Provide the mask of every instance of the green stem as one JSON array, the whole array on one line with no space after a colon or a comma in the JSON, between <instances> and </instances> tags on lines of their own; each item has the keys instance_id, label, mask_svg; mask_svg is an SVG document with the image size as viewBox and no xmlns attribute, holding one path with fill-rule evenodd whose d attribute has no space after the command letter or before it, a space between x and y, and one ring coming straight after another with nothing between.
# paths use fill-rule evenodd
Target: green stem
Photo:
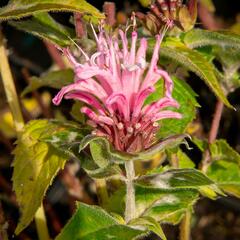
<instances>
[{"instance_id":1,"label":"green stem","mask_svg":"<svg viewBox=\"0 0 240 240\"><path fill-rule=\"evenodd\" d=\"M44 210L43 204L41 204L41 205L35 214L35 219L39 240L48 240L50 239L49 235L48 230L46 219L45 213Z\"/></svg>"},{"instance_id":2,"label":"green stem","mask_svg":"<svg viewBox=\"0 0 240 240\"><path fill-rule=\"evenodd\" d=\"M16 132L17 132L17 136L19 137L24 127L24 122L23 117L18 99L18 98L14 82L9 64L8 60L7 53L4 42L4 37L0 28L0 70L4 88L8 103L12 114ZM45 215L42 207L40 207L35 216L36 223L40 240L46 240L50 239L48 233L48 229L47 227Z\"/></svg>"},{"instance_id":3,"label":"green stem","mask_svg":"<svg viewBox=\"0 0 240 240\"><path fill-rule=\"evenodd\" d=\"M108 201L108 194L106 180L104 179L96 179L95 181L97 193L99 204L100 205L104 207L104 205L105 207Z\"/></svg>"},{"instance_id":4,"label":"green stem","mask_svg":"<svg viewBox=\"0 0 240 240\"><path fill-rule=\"evenodd\" d=\"M180 225L180 240L189 240L192 238L190 237L191 231L191 212L189 211L187 211L186 214L183 219Z\"/></svg>"},{"instance_id":5,"label":"green stem","mask_svg":"<svg viewBox=\"0 0 240 240\"><path fill-rule=\"evenodd\" d=\"M135 217L135 194L134 181L135 175L134 162L132 161L126 161L125 165L126 175L126 198L125 215L125 219L126 223L127 223Z\"/></svg>"}]
</instances>

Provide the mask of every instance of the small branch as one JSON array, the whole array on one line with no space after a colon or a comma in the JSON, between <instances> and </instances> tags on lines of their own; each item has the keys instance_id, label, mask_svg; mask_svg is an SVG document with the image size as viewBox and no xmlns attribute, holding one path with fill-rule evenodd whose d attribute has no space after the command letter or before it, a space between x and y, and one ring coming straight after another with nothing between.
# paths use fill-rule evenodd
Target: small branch
<instances>
[{"instance_id":1,"label":"small branch","mask_svg":"<svg viewBox=\"0 0 240 240\"><path fill-rule=\"evenodd\" d=\"M84 25L82 19L82 14L77 12L75 12L74 15L75 28L76 34L79 39L83 38L86 34Z\"/></svg>"},{"instance_id":2,"label":"small branch","mask_svg":"<svg viewBox=\"0 0 240 240\"><path fill-rule=\"evenodd\" d=\"M107 188L106 180L104 179L96 179L95 181L97 193L99 204L99 205L105 207L107 203L109 198Z\"/></svg>"},{"instance_id":3,"label":"small branch","mask_svg":"<svg viewBox=\"0 0 240 240\"><path fill-rule=\"evenodd\" d=\"M191 238L191 215L192 215L190 211L187 211L180 225L180 240L190 240Z\"/></svg>"},{"instance_id":4,"label":"small branch","mask_svg":"<svg viewBox=\"0 0 240 240\"><path fill-rule=\"evenodd\" d=\"M44 43L53 61L57 64L60 69L65 69L66 67L66 66L62 58L62 56L56 47L51 43L45 40L43 40Z\"/></svg>"},{"instance_id":5,"label":"small branch","mask_svg":"<svg viewBox=\"0 0 240 240\"><path fill-rule=\"evenodd\" d=\"M216 140L220 124L222 114L224 106L223 101L222 103L219 99L216 105L215 111L212 122L210 130L208 139L208 143L211 144ZM202 164L202 168L203 172L207 172L206 171L208 167L211 162L211 158L209 149L208 148L204 154L204 156Z\"/></svg>"},{"instance_id":6,"label":"small branch","mask_svg":"<svg viewBox=\"0 0 240 240\"><path fill-rule=\"evenodd\" d=\"M13 119L16 131L18 133L22 131L24 126L24 122L20 106L18 99L15 86L8 60L7 53L7 52L4 45L4 38L0 28L0 69L3 83L8 103L13 116Z\"/></svg>"},{"instance_id":7,"label":"small branch","mask_svg":"<svg viewBox=\"0 0 240 240\"><path fill-rule=\"evenodd\" d=\"M114 2L104 2L103 9L104 14L105 12L106 18L106 23L111 26L114 26L116 22L116 7Z\"/></svg>"},{"instance_id":8,"label":"small branch","mask_svg":"<svg viewBox=\"0 0 240 240\"><path fill-rule=\"evenodd\" d=\"M135 194L134 181L135 175L134 162L132 161L126 161L125 165L126 175L126 198L125 215L125 219L126 223L127 223L135 217Z\"/></svg>"}]
</instances>

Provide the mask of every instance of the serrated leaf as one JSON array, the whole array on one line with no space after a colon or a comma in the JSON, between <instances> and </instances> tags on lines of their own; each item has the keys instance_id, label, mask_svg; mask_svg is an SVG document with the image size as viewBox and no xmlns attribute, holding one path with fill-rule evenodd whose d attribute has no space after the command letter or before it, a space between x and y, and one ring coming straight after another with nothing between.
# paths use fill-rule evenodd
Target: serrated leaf
<instances>
[{"instance_id":1,"label":"serrated leaf","mask_svg":"<svg viewBox=\"0 0 240 240\"><path fill-rule=\"evenodd\" d=\"M55 240L114 240L131 240L140 235L147 233L144 231L135 229L130 226L119 224L115 219L102 209L96 206L89 206L82 203L78 203L76 212L66 225L61 232L56 238Z\"/></svg>"},{"instance_id":2,"label":"serrated leaf","mask_svg":"<svg viewBox=\"0 0 240 240\"><path fill-rule=\"evenodd\" d=\"M160 53L160 56L165 57L175 62L198 75L202 79L205 81L205 82L215 94L215 95L225 103L225 105L232 108L231 104L228 101L215 75L215 72L213 64L209 63L201 53L195 50L189 48L178 40L172 38L168 38L162 45ZM150 45L153 46L153 41L149 41Z\"/></svg>"},{"instance_id":3,"label":"serrated leaf","mask_svg":"<svg viewBox=\"0 0 240 240\"><path fill-rule=\"evenodd\" d=\"M138 226L142 226L158 235L162 240L167 240L167 239L160 225L155 219L148 216L144 216L146 217L142 217L132 220L129 224L134 226L134 225Z\"/></svg>"},{"instance_id":4,"label":"serrated leaf","mask_svg":"<svg viewBox=\"0 0 240 240\"><path fill-rule=\"evenodd\" d=\"M185 189L189 188L191 189L195 189L204 194L205 195L210 196L214 195L216 197L216 193L222 194L221 193L221 191L220 191L215 183L205 175L201 172L195 169L191 168L192 169L173 169L159 174L155 174L143 176L136 180L136 184L140 184L141 186L153 188L166 189L172 189L181 188Z\"/></svg>"},{"instance_id":5,"label":"serrated leaf","mask_svg":"<svg viewBox=\"0 0 240 240\"><path fill-rule=\"evenodd\" d=\"M26 125L17 142L17 145L14 151L15 158L13 164L14 169L13 172L13 188L16 194L17 202L19 203L21 214L20 220L16 229L15 233L18 234L32 221L35 213L40 206L47 189L59 170L63 168L68 158L68 156L62 153L61 154L54 148L48 144L39 140L43 133L49 129L54 128L54 126L50 124L48 120L35 120L30 122Z\"/></svg>"},{"instance_id":6,"label":"serrated leaf","mask_svg":"<svg viewBox=\"0 0 240 240\"><path fill-rule=\"evenodd\" d=\"M185 34L183 38L184 43L189 47L191 48L195 48L205 46L218 46L225 47L234 48L239 50L240 46L240 35L234 33L229 31L211 31L200 29L193 29Z\"/></svg>"},{"instance_id":7,"label":"serrated leaf","mask_svg":"<svg viewBox=\"0 0 240 240\"><path fill-rule=\"evenodd\" d=\"M156 143L151 147L141 152L134 154L132 154L115 150L111 143L105 138L104 137L100 137L93 135L89 135L84 138L81 142L79 147L79 151L81 151L87 147L87 146L93 142L101 146L102 150L101 150L104 154L105 158L108 158L110 162L113 162L122 163L125 161L134 160L132 161L143 160L150 160L156 154L169 148L173 148L181 144L188 135L182 134L181 135L177 135L171 136L160 141Z\"/></svg>"},{"instance_id":8,"label":"serrated leaf","mask_svg":"<svg viewBox=\"0 0 240 240\"><path fill-rule=\"evenodd\" d=\"M199 195L197 190L193 189L163 189L151 188L138 185L135 185L136 201L136 210L135 214L136 218L146 216L154 218L157 222L164 223L178 224L183 216L184 216L185 212L191 210L193 206L198 199ZM125 199L125 187L116 192L109 200L108 210L122 214L124 213Z\"/></svg>"},{"instance_id":9,"label":"serrated leaf","mask_svg":"<svg viewBox=\"0 0 240 240\"><path fill-rule=\"evenodd\" d=\"M240 155L232 148L231 148L225 140L218 140L211 144L210 146L211 158L213 162L210 164L207 170L207 175L217 183L219 187L225 191L227 193L240 197Z\"/></svg>"},{"instance_id":10,"label":"serrated leaf","mask_svg":"<svg viewBox=\"0 0 240 240\"><path fill-rule=\"evenodd\" d=\"M8 4L0 9L0 21L4 20L17 19L27 16L29 16L35 13L53 11L74 11L92 15L93 17L98 18L104 18L103 14L100 13L96 8L89 4L84 0L64 0L66 1L58 0L10 0Z\"/></svg>"},{"instance_id":11,"label":"serrated leaf","mask_svg":"<svg viewBox=\"0 0 240 240\"><path fill-rule=\"evenodd\" d=\"M10 21L9 24L14 27L15 27L19 30L21 30L32 34L43 39L50 40L48 41L54 42L53 43L63 47L71 44L71 42L70 38L74 38L75 34L74 35L74 30L69 28L65 27L59 23L58 23L47 13L37 13L39 14L34 14L34 16L30 19L19 21Z\"/></svg>"},{"instance_id":12,"label":"serrated leaf","mask_svg":"<svg viewBox=\"0 0 240 240\"><path fill-rule=\"evenodd\" d=\"M66 85L67 85L73 82L74 74L72 69L67 69L65 70L61 70L49 72L44 75L40 77L32 77L31 76L29 85L25 88L21 95L22 97L29 93L42 87L49 87L57 89L59 89Z\"/></svg>"},{"instance_id":13,"label":"serrated leaf","mask_svg":"<svg viewBox=\"0 0 240 240\"><path fill-rule=\"evenodd\" d=\"M162 120L160 123L160 131L158 132L158 136L162 138L171 135L184 133L185 130L190 122L195 118L196 114L196 107L200 107L196 100L196 94L186 82L175 77L172 77L174 85L172 97L176 99L180 106L180 107L177 111L178 112L182 114L182 119L170 119ZM157 100L162 95L164 86L162 81L158 81L156 88L156 91L152 94L150 96L147 100L146 103L152 102ZM177 110L175 108L174 110L175 112Z\"/></svg>"}]
</instances>

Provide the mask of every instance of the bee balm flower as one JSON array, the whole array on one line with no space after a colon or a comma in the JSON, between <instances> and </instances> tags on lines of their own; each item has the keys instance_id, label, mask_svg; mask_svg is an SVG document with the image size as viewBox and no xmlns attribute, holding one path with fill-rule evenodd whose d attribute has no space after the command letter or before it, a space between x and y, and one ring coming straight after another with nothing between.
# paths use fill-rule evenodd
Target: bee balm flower
<instances>
[{"instance_id":1,"label":"bee balm flower","mask_svg":"<svg viewBox=\"0 0 240 240\"><path fill-rule=\"evenodd\" d=\"M97 45L97 52L90 57L80 48L79 49L86 58L85 64L78 63L68 48L63 51L73 65L75 74L75 82L62 88L58 94L53 98L53 103L57 105L61 102L62 98L78 100L87 104L80 110L89 118L88 122L94 129L93 134L105 137L110 141L117 150L134 153L147 149L154 143L154 137L159 128L158 120L169 118L182 118L179 113L164 109L168 107L173 107L178 108L179 104L172 97L173 83L168 73L157 66L160 47L162 39L161 35L156 35L156 42L150 63L146 63L147 40L141 37L138 49L137 44L138 35L136 31L132 31L131 44L129 44L125 32L119 29L118 36L110 36L101 29L99 35L95 34ZM147 105L144 105L146 98L155 91L154 85L159 81L164 81L165 91L164 97L159 100Z\"/></svg>"}]
</instances>

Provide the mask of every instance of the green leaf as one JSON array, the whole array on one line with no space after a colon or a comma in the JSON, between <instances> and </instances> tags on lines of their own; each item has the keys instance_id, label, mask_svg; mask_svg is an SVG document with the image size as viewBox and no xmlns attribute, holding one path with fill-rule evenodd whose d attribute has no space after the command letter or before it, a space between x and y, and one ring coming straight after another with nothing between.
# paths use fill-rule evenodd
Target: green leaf
<instances>
[{"instance_id":1,"label":"green leaf","mask_svg":"<svg viewBox=\"0 0 240 240\"><path fill-rule=\"evenodd\" d=\"M142 226L153 232L163 239L163 240L167 240L167 239L160 225L155 219L148 216L144 216L146 217L142 217L132 220L130 223L130 225L137 226Z\"/></svg>"},{"instance_id":2,"label":"green leaf","mask_svg":"<svg viewBox=\"0 0 240 240\"><path fill-rule=\"evenodd\" d=\"M40 206L47 189L60 169L62 169L68 159L68 156L62 153L61 154L52 146L44 142L40 141L40 137L47 131L55 128L54 124L50 124L48 120L35 120L30 122L26 125L17 142L17 145L14 151L15 158L13 165L14 168L13 173L13 188L16 194L17 201L19 204L21 213L21 217L15 232L18 235L23 229L29 225L33 218L35 213Z\"/></svg>"},{"instance_id":3,"label":"green leaf","mask_svg":"<svg viewBox=\"0 0 240 240\"><path fill-rule=\"evenodd\" d=\"M207 175L218 184L218 186L222 189L227 193L234 195L237 197L240 197L240 155L232 148L231 148L225 140L218 140L211 144L210 146L211 158L213 162L210 165L207 170Z\"/></svg>"},{"instance_id":4,"label":"green leaf","mask_svg":"<svg viewBox=\"0 0 240 240\"><path fill-rule=\"evenodd\" d=\"M183 135L179 135L171 136L162 140L158 142L148 149L144 151L134 154L132 154L115 150L111 143L105 138L92 135L89 135L84 138L80 144L79 151L81 151L87 147L90 144L94 142L101 147L97 150L103 154L104 152L104 158L107 158L111 162L123 163L124 161L135 160L150 160L156 154L169 148L173 148L181 144L188 135L182 134Z\"/></svg>"},{"instance_id":5,"label":"green leaf","mask_svg":"<svg viewBox=\"0 0 240 240\"><path fill-rule=\"evenodd\" d=\"M61 232L56 238L55 240L116 240L131 240L140 235L147 233L144 231L135 229L130 226L124 225L119 224L115 219L102 209L96 206L89 206L82 203L78 203L76 212Z\"/></svg>"},{"instance_id":6,"label":"green leaf","mask_svg":"<svg viewBox=\"0 0 240 240\"><path fill-rule=\"evenodd\" d=\"M177 156L179 165L179 168L194 168L195 166L194 162L179 148L177 152Z\"/></svg>"},{"instance_id":7,"label":"green leaf","mask_svg":"<svg viewBox=\"0 0 240 240\"><path fill-rule=\"evenodd\" d=\"M222 193L215 183L205 175L201 172L195 169L191 168L192 169L173 169L159 174L155 174L143 176L136 180L136 184L140 184L141 186L153 188L164 189L172 189L181 188L186 189L190 188L191 189L195 189L202 193L203 195L207 195L209 197L214 198L217 196L216 193L222 194Z\"/></svg>"},{"instance_id":8,"label":"green leaf","mask_svg":"<svg viewBox=\"0 0 240 240\"><path fill-rule=\"evenodd\" d=\"M179 134L183 133L187 127L189 123L191 123L194 118L195 118L196 114L196 107L200 107L196 100L196 94L186 82L175 77L172 77L174 84L173 93L172 95L174 99L176 99L180 106L179 110L173 109L173 110L178 112L182 114L182 119L166 119L161 121L160 126L161 124L160 130L158 133L159 137L166 137L170 135ZM162 95L164 87L163 85L163 81L158 81L156 88L156 91L152 94L150 96L147 100L146 103L152 102L158 100Z\"/></svg>"},{"instance_id":9,"label":"green leaf","mask_svg":"<svg viewBox=\"0 0 240 240\"><path fill-rule=\"evenodd\" d=\"M75 34L73 30L62 25L58 23L47 13L38 13L33 15L35 16L31 18L31 19L19 21L10 21L9 24L14 27L15 27L19 30L21 30L32 34L43 39L50 40L48 41L54 42L53 43L63 47L71 44L71 42L70 38L74 38Z\"/></svg>"},{"instance_id":10,"label":"green leaf","mask_svg":"<svg viewBox=\"0 0 240 240\"><path fill-rule=\"evenodd\" d=\"M157 222L163 223L178 224L183 216L184 216L185 212L191 210L193 206L198 199L199 195L197 190L193 189L165 189L151 188L138 185L135 185L136 201L136 218L141 217L150 217L154 218ZM125 186L112 195L109 200L108 210L120 214L124 214L125 198Z\"/></svg>"},{"instance_id":11,"label":"green leaf","mask_svg":"<svg viewBox=\"0 0 240 240\"><path fill-rule=\"evenodd\" d=\"M98 18L104 18L103 14L100 13L96 8L89 4L84 0L64 0L66 1L58 0L10 0L8 4L0 9L0 21L4 20L17 19L27 16L29 16L35 13L53 11L74 11L92 15L93 17Z\"/></svg>"},{"instance_id":12,"label":"green leaf","mask_svg":"<svg viewBox=\"0 0 240 240\"><path fill-rule=\"evenodd\" d=\"M61 89L62 87L71 83L73 83L74 75L74 74L72 69L67 69L65 70L61 70L49 72L44 75L40 77L31 77L30 80L29 86L27 86L24 90L21 95L22 97L29 93L42 87L49 87L57 89Z\"/></svg>"},{"instance_id":13,"label":"green leaf","mask_svg":"<svg viewBox=\"0 0 240 240\"><path fill-rule=\"evenodd\" d=\"M193 29L185 34L183 38L184 43L189 47L191 48L195 48L205 46L217 46L234 48L239 50L240 46L240 35L234 33L229 31L211 31L200 29Z\"/></svg>"},{"instance_id":14,"label":"green leaf","mask_svg":"<svg viewBox=\"0 0 240 240\"><path fill-rule=\"evenodd\" d=\"M167 38L167 39L162 45L160 53L160 56L165 57L183 66L187 69L197 74L200 78L204 80L205 82L215 94L215 95L225 103L225 105L232 108L231 104L228 101L215 75L214 65L208 62L207 62L204 56L200 52L191 49L179 41L175 39L171 38ZM149 41L150 45L153 46L153 41Z\"/></svg>"},{"instance_id":15,"label":"green leaf","mask_svg":"<svg viewBox=\"0 0 240 240\"><path fill-rule=\"evenodd\" d=\"M151 0L138 0L140 4L144 7L149 7L151 4Z\"/></svg>"}]
</instances>

